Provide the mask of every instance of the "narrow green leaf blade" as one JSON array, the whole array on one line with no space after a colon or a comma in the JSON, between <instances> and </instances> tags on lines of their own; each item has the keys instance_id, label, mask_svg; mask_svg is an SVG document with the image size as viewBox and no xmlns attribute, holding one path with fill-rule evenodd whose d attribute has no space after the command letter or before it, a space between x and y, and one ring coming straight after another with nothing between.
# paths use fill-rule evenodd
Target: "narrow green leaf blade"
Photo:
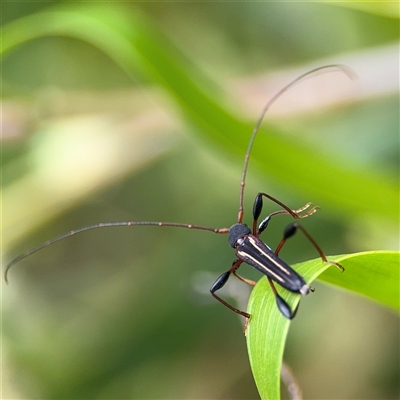
<instances>
[{"instance_id":1,"label":"narrow green leaf blade","mask_svg":"<svg viewBox=\"0 0 400 400\"><path fill-rule=\"evenodd\" d=\"M285 342L289 327L290 321L281 315L275 304L275 299L266 278L262 278L253 290L249 302L248 311L252 316L247 332L247 343L251 367L260 395L262 399L280 399L280 372ZM345 269L344 273L318 259L299 264L293 267L310 283L326 270L328 270L322 275L321 280L372 299L393 308L399 309L399 252L382 251L380 252L367 252L341 256L329 257L329 259L340 262ZM280 289L280 294L294 310L301 297Z\"/></svg>"},{"instance_id":2,"label":"narrow green leaf blade","mask_svg":"<svg viewBox=\"0 0 400 400\"><path fill-rule=\"evenodd\" d=\"M380 251L378 252L370 252L360 253L344 256L331 257L331 259L338 260L345 266L346 270L343 276L331 268L318 277L322 281L339 287L367 297L389 307L396 309L400 308L399 294L400 278L400 253L392 251Z\"/></svg>"}]
</instances>

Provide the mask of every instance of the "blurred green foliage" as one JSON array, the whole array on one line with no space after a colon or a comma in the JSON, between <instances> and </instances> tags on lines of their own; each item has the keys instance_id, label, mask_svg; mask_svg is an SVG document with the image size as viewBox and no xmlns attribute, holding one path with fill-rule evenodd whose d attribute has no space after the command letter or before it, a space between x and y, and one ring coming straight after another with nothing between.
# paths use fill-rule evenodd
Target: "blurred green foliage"
<instances>
[{"instance_id":1,"label":"blurred green foliage","mask_svg":"<svg viewBox=\"0 0 400 400\"><path fill-rule=\"evenodd\" d=\"M247 142L256 118L240 117L242 95L232 96L234 82L268 72L324 63L362 59L361 65L372 65L378 94L364 93L335 107L268 119L255 145L246 188L246 211L258 190L267 191L295 208L311 200L323 209L304 223L327 254L344 253L380 248L398 249L398 81L388 83L375 54L398 40L398 20L389 16L316 3L150 3L93 5L25 3L3 3L3 51L9 50L3 57L3 253L8 261L11 255L75 227L109 220L168 220L228 228L236 219L241 166ZM206 233L150 228L98 230L71 238L31 257L11 271L10 284L3 292L3 398L75 399L80 398L258 398L250 371L242 331L234 315L210 299L208 289L216 278L234 259L224 237ZM373 304L319 285L315 294L304 301L292 327L285 356L298 376L306 398L396 398L398 385L398 316ZM313 258L313 249L299 236L281 255L290 262ZM247 288L232 281L224 295L246 308ZM271 225L264 237L273 247L279 241L285 221ZM309 89L305 83L296 99L300 103ZM268 97L264 97L254 115L258 114ZM362 87L364 69L358 71ZM244 275L258 277L246 269Z\"/></svg>"}]
</instances>

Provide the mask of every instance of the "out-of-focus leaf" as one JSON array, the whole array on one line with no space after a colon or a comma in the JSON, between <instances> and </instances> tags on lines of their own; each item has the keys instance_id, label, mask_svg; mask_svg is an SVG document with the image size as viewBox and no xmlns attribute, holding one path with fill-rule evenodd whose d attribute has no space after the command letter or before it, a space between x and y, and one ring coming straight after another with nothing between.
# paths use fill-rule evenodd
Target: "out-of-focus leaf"
<instances>
[{"instance_id":1,"label":"out-of-focus leaf","mask_svg":"<svg viewBox=\"0 0 400 400\"><path fill-rule=\"evenodd\" d=\"M154 83L163 86L178 103L196 129L196 134L220 150L235 156L243 156L252 129L251 125L237 119L222 106L215 89L205 90L213 85L139 13L134 17L120 9L97 4L96 6L86 5L80 7L65 5L55 7L52 11L40 13L20 19L3 28L3 53L30 40L43 36L58 35L74 37L88 42L102 50L132 76L140 74ZM396 179L391 181L376 169L365 172L356 170L335 161L334 157L329 157L316 153L310 148L281 136L276 128L269 127L267 135L265 129L261 129L252 153L252 162L258 165L261 171L293 189L319 199L344 213L370 213L390 219L398 219L398 194Z\"/></svg>"},{"instance_id":2,"label":"out-of-focus leaf","mask_svg":"<svg viewBox=\"0 0 400 400\"><path fill-rule=\"evenodd\" d=\"M15 242L45 222L75 205L85 196L120 179L129 171L136 170L165 153L171 147L172 135L156 127L150 132L142 125L142 129L137 129L134 135L127 135L124 128L112 123L107 118L81 117L47 125L46 129L36 130L35 140L31 142L29 154L25 156L30 166L29 172L2 188L2 200L8 211L3 215L2 225L6 232L2 244L6 251ZM164 119L164 128L169 126ZM30 196L23 195L29 191ZM2 170L7 174L7 168Z\"/></svg>"},{"instance_id":3,"label":"out-of-focus leaf","mask_svg":"<svg viewBox=\"0 0 400 400\"><path fill-rule=\"evenodd\" d=\"M285 342L289 327L290 321L283 317L276 306L274 297L266 278L262 278L252 292L248 307L248 311L252 316L247 332L247 343L252 370L260 395L262 399L280 399L280 372ZM399 309L399 252L369 252L331 257L329 259L337 261L346 269L342 275L335 267L329 268L330 264L324 263L319 259L297 264L294 268L304 277L307 282L311 282L321 274L320 279L352 292L366 296L392 308ZM282 296L294 309L299 302L300 296L284 291L280 291Z\"/></svg>"}]
</instances>

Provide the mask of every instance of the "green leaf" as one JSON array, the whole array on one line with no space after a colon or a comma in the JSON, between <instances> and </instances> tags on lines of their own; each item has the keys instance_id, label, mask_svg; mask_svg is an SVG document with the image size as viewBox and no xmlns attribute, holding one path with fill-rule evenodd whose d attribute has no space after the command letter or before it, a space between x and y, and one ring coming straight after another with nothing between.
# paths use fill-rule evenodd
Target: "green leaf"
<instances>
[{"instance_id":1,"label":"green leaf","mask_svg":"<svg viewBox=\"0 0 400 400\"><path fill-rule=\"evenodd\" d=\"M290 323L291 322L282 316L276 306L274 297L266 278L262 278L252 292L249 302L248 311L252 316L246 334L251 367L260 395L262 399L280 399L280 373L284 347ZM367 297L393 308L399 310L399 253L386 251L380 252L368 252L332 257L328 259L338 261L345 268L345 272L341 273L334 267L329 268L330 264L324 263L319 259L297 264L294 268L304 277L307 282L311 282L326 270L320 279L325 282ZM293 310L300 300L300 296L280 289L280 293Z\"/></svg>"},{"instance_id":2,"label":"green leaf","mask_svg":"<svg viewBox=\"0 0 400 400\"><path fill-rule=\"evenodd\" d=\"M78 6L66 4L52 8L53 11L44 12L22 18L3 28L2 52L5 53L13 48L38 37L59 35L77 38L92 44L103 51L131 76L140 75L154 84L164 87L179 105L189 121L197 128L192 131L201 139L220 151L231 156L242 158L250 136L254 122L250 124L240 120L224 107L217 86L206 77L170 43L157 30L144 16L137 12L133 15L119 8L99 4ZM299 141L289 140L279 132L278 128L264 125L257 138L257 142L252 153L252 165L257 165L260 172L273 178L284 186L290 186L292 190L304 193L311 198L317 198L331 209L337 209L342 215L373 214L391 220L398 220L398 190L396 177L391 178L376 166L366 171L357 170L349 164L344 164L335 160L331 153L319 154ZM301 132L296 132L291 136L301 138Z\"/></svg>"},{"instance_id":3,"label":"green leaf","mask_svg":"<svg viewBox=\"0 0 400 400\"><path fill-rule=\"evenodd\" d=\"M367 297L389 307L396 309L400 309L399 296L400 255L397 252L383 251L380 252L368 252L351 255L331 257L331 259L338 261L344 265L346 269L344 276L337 274L335 270L330 268L318 278L322 281Z\"/></svg>"}]
</instances>

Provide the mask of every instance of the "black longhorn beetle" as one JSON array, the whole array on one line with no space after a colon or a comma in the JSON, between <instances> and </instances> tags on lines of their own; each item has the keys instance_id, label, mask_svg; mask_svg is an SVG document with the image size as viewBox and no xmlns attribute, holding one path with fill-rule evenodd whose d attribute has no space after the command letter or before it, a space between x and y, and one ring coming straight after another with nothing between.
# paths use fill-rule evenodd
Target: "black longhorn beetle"
<instances>
[{"instance_id":1,"label":"black longhorn beetle","mask_svg":"<svg viewBox=\"0 0 400 400\"><path fill-rule=\"evenodd\" d=\"M313 290L297 272L279 258L279 253L286 241L300 230L316 249L323 261L334 265L344 272L344 268L340 264L334 261L329 261L319 246L304 228L297 222L292 223L285 228L282 240L274 251L260 239L261 233L266 229L271 218L280 215L291 215L296 221L309 216L317 211L318 207L314 206L310 210L311 202L297 209L292 209L267 193L259 192L255 199L253 209L253 223L251 229L243 222L244 209L243 205L245 181L251 150L257 133L265 115L271 106L282 94L295 85L314 74L331 70L339 70L350 77L354 76L352 70L342 65L326 65L306 72L291 82L277 93L265 106L253 130L245 156L240 185L239 208L237 223L229 228L214 228L190 224L166 222L136 221L128 221L99 223L76 229L48 241L17 256L6 266L4 274L5 281L8 282L8 272L13 265L36 252L59 241L76 234L92 229L116 226L164 226L208 231L220 234L228 234L228 240L231 247L235 249L236 258L229 269L218 277L210 290L212 296L228 308L246 318L246 328L251 315L234 307L218 296L216 292L224 286L231 274L235 275L239 280L254 286L256 282L239 276L236 272L242 263L250 265L266 276L273 291L278 309L286 318L291 319L295 317L298 307L293 311L286 302L278 293L273 282L290 291L304 296ZM272 212L258 224L258 220L263 209L263 196L278 205L283 209Z\"/></svg>"}]
</instances>

